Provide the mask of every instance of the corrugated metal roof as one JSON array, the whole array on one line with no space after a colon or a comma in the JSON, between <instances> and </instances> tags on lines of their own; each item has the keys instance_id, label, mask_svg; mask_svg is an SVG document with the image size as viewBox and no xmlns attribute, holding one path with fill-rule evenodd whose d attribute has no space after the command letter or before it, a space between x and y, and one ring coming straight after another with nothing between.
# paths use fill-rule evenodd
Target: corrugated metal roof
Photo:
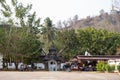
<instances>
[{"instance_id":1,"label":"corrugated metal roof","mask_svg":"<svg viewBox=\"0 0 120 80\"><path fill-rule=\"evenodd\" d=\"M120 59L120 56L118 55L101 55L89 56L79 55L78 54L77 59L84 60L103 60L116 59Z\"/></svg>"}]
</instances>

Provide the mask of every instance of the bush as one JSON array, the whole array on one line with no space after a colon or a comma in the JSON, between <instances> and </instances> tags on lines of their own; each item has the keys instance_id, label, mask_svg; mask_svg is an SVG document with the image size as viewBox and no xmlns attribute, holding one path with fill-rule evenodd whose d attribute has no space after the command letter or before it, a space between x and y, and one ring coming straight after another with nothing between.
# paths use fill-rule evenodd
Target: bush
<instances>
[{"instance_id":1,"label":"bush","mask_svg":"<svg viewBox=\"0 0 120 80\"><path fill-rule=\"evenodd\" d=\"M115 65L111 65L111 71L114 72L115 70Z\"/></svg>"},{"instance_id":2,"label":"bush","mask_svg":"<svg viewBox=\"0 0 120 80\"><path fill-rule=\"evenodd\" d=\"M105 71L106 70L105 67L106 64L102 61L101 61L97 63L96 67L97 71Z\"/></svg>"},{"instance_id":3,"label":"bush","mask_svg":"<svg viewBox=\"0 0 120 80\"><path fill-rule=\"evenodd\" d=\"M115 65L110 65L106 66L107 71L106 69L106 71L110 72L114 72L115 68Z\"/></svg>"},{"instance_id":4,"label":"bush","mask_svg":"<svg viewBox=\"0 0 120 80\"><path fill-rule=\"evenodd\" d=\"M120 73L120 63L118 66L117 64L117 68Z\"/></svg>"},{"instance_id":5,"label":"bush","mask_svg":"<svg viewBox=\"0 0 120 80\"><path fill-rule=\"evenodd\" d=\"M97 63L96 67L97 71L102 71L102 72L106 71L110 72L114 72L115 69L115 65L112 65L106 64L102 61L101 61ZM119 66L119 71L120 69L120 64Z\"/></svg>"},{"instance_id":6,"label":"bush","mask_svg":"<svg viewBox=\"0 0 120 80\"><path fill-rule=\"evenodd\" d=\"M105 71L108 71L109 65L107 63L105 66Z\"/></svg>"}]
</instances>

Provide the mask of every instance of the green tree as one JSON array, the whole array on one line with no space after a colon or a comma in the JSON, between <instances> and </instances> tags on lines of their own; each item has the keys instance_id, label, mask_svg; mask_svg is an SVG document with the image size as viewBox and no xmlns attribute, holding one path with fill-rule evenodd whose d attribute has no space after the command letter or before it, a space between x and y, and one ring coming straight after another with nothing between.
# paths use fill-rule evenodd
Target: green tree
<instances>
[{"instance_id":1,"label":"green tree","mask_svg":"<svg viewBox=\"0 0 120 80\"><path fill-rule=\"evenodd\" d=\"M55 37L55 44L63 57L68 60L73 57L79 54L81 55L85 55L84 54L87 49L89 53L90 52L93 55L111 55L115 54L115 52L116 48L120 46L120 41L119 43L120 38L120 34L118 33L109 32L109 31L101 29L97 29L89 27L89 28L84 29L80 29L76 32L72 29L66 30L68 29L57 31Z\"/></svg>"},{"instance_id":2,"label":"green tree","mask_svg":"<svg viewBox=\"0 0 120 80\"><path fill-rule=\"evenodd\" d=\"M42 30L41 28L44 39L48 40L48 42L53 42L55 33L55 26L54 28L52 22L49 17L48 17L44 20L44 24L42 26Z\"/></svg>"},{"instance_id":3,"label":"green tree","mask_svg":"<svg viewBox=\"0 0 120 80\"><path fill-rule=\"evenodd\" d=\"M26 58L34 58L33 54L34 55L38 55L39 56L41 52L41 50L43 43L40 42L36 36L30 35L24 38L21 38L19 41L19 42L18 46L19 44L18 48L18 50L19 48L18 53L21 53L22 57L23 60L24 58L23 62Z\"/></svg>"},{"instance_id":4,"label":"green tree","mask_svg":"<svg viewBox=\"0 0 120 80\"><path fill-rule=\"evenodd\" d=\"M106 30L100 29L98 30L94 28L89 27L91 28L89 28L78 30L78 36L77 34L78 38L77 36L79 43L79 44L81 48L82 49L80 49L82 54L83 52L84 54L85 50L89 49L89 52L93 55L110 55L115 54L115 52L116 48L120 45L119 41L120 37L119 36L120 34L116 33L110 32Z\"/></svg>"},{"instance_id":5,"label":"green tree","mask_svg":"<svg viewBox=\"0 0 120 80\"><path fill-rule=\"evenodd\" d=\"M40 18L36 19L36 13L30 14L30 10L32 9L32 5L31 4L26 6L25 6L21 3L20 3L16 0L11 0L11 6L8 5L6 0L2 0L1 2L0 0L0 3L2 7L0 9L1 9L1 13L4 18L6 19L6 22L5 23L10 25L10 30L7 30L5 33L5 35L3 39L5 42L2 41L1 45L4 49L5 48L2 52L4 56L5 59L6 57L8 61L11 57L13 58L16 65L16 69L17 69L18 59L22 60L21 59L25 56L27 55L27 56L38 52L40 50L41 46L42 45L40 41L38 41L38 37L36 35L39 31L38 27L40 27ZM17 24L17 26L19 25L20 27L16 27ZM30 44L27 46L25 45ZM30 48L27 48L28 47Z\"/></svg>"},{"instance_id":6,"label":"green tree","mask_svg":"<svg viewBox=\"0 0 120 80\"><path fill-rule=\"evenodd\" d=\"M54 45L54 41L55 37L54 38L56 30L57 29L53 26L52 22L53 21L49 19L51 18L47 17L44 21L43 25L41 27L41 35L42 35L41 39L45 44L45 50L49 50L48 49L53 43Z\"/></svg>"},{"instance_id":7,"label":"green tree","mask_svg":"<svg viewBox=\"0 0 120 80\"><path fill-rule=\"evenodd\" d=\"M59 49L60 52L61 50L63 51L59 53L61 53L61 54L64 58L68 60L73 57L77 55L79 52L78 47L78 43L76 35L78 35L74 32L76 31L72 29L71 30L67 30L59 31L55 34L57 34L56 37L55 43L56 45Z\"/></svg>"}]
</instances>

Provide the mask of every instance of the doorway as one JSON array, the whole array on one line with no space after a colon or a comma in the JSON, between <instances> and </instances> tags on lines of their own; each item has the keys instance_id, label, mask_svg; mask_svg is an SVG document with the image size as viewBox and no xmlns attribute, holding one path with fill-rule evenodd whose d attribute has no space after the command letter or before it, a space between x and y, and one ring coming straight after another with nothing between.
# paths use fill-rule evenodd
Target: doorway
<instances>
[{"instance_id":1,"label":"doorway","mask_svg":"<svg viewBox=\"0 0 120 80\"><path fill-rule=\"evenodd\" d=\"M51 61L48 61L48 70L51 71L57 71L57 61L53 60L49 60Z\"/></svg>"}]
</instances>

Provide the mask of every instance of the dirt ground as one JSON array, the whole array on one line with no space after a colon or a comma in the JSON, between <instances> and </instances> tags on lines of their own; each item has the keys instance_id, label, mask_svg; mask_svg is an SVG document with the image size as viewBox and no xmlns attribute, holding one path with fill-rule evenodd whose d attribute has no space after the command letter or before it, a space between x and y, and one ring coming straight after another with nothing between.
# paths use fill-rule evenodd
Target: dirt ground
<instances>
[{"instance_id":1,"label":"dirt ground","mask_svg":"<svg viewBox=\"0 0 120 80\"><path fill-rule=\"evenodd\" d=\"M70 72L58 71L54 72L46 71L33 71L29 72L15 71L0 71L0 80L120 80L120 74L116 73L107 73L91 72Z\"/></svg>"}]
</instances>

